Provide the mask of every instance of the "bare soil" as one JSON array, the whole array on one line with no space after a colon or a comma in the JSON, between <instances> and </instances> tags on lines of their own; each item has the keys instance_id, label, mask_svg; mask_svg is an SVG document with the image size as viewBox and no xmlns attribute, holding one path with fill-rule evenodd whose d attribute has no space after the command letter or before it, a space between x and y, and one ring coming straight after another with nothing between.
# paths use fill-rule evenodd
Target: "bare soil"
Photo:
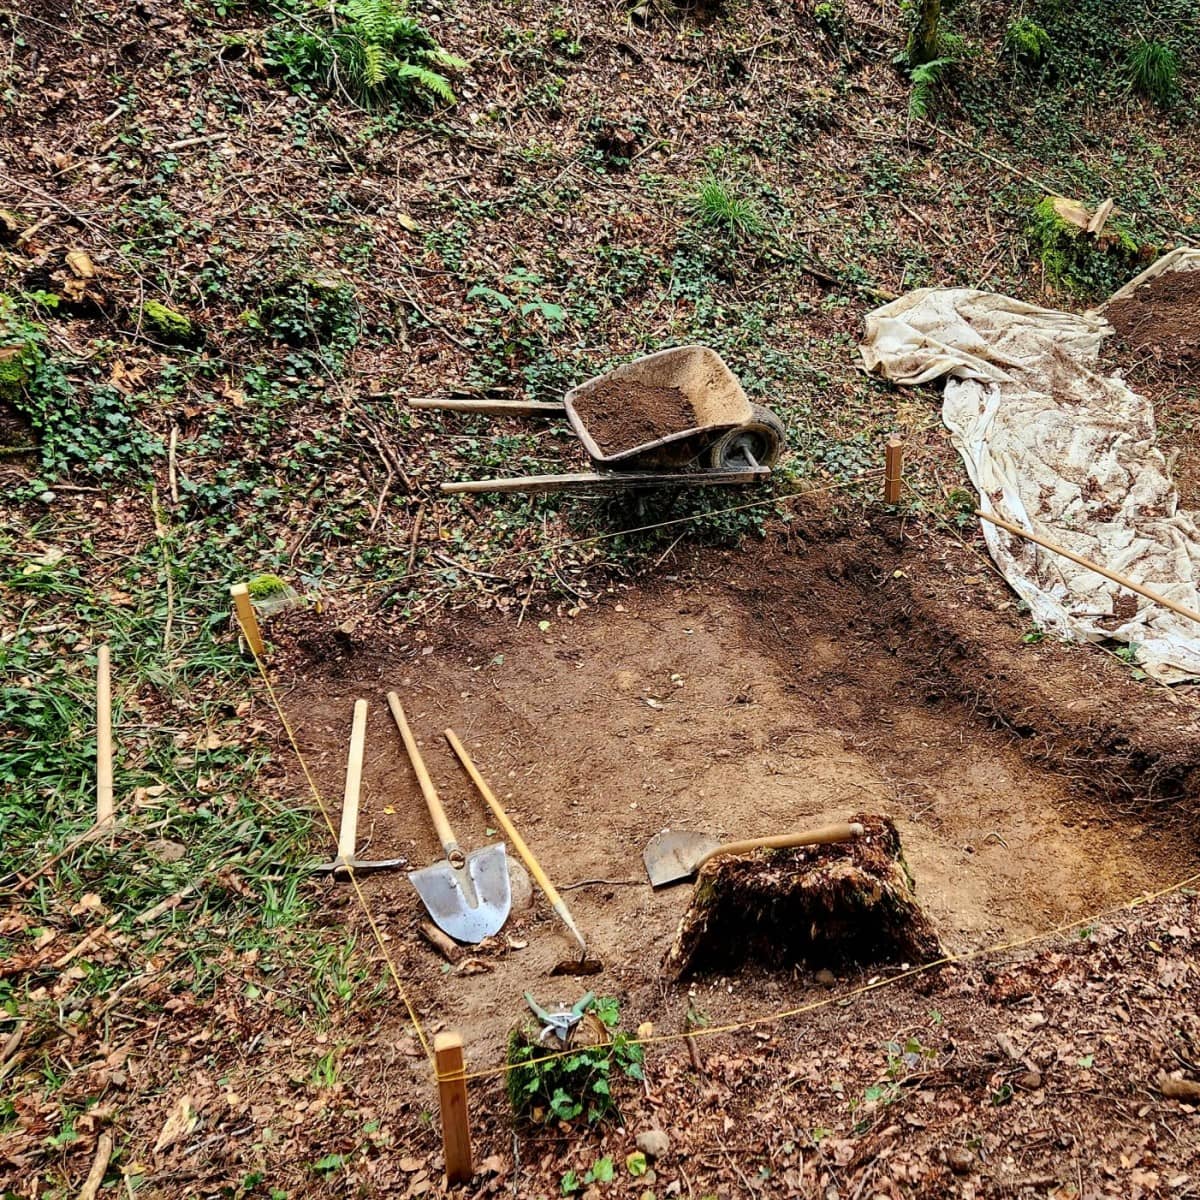
<instances>
[{"instance_id":1,"label":"bare soil","mask_svg":"<svg viewBox=\"0 0 1200 1200\"><path fill-rule=\"evenodd\" d=\"M1165 453L1184 508L1200 508L1200 272L1168 272L1138 288L1133 294L1104 311L1117 332L1109 352L1130 384L1154 402L1159 445Z\"/></svg>"},{"instance_id":2,"label":"bare soil","mask_svg":"<svg viewBox=\"0 0 1200 1200\"><path fill-rule=\"evenodd\" d=\"M1188 873L1196 860L1191 828L1200 769L1200 727L1192 698L1135 683L1123 666L1097 649L1023 644L1011 597L966 549L911 540L896 522L876 526L808 514L809 545L791 532L729 552L697 552L656 582L609 592L575 614L553 613L546 628L473 618L387 646L374 637L325 636L337 615L290 614L271 628L294 680L285 704L336 821L353 699L372 700L360 840L372 858L403 854L421 866L441 853L382 696L398 688L462 843L472 849L494 836L488 816L439 733L453 725L568 901L606 970L596 988L621 997L631 1022L666 1020L685 992L661 979L660 965L690 896L688 886L653 894L639 858L646 839L663 827L691 827L730 837L775 833L871 811L896 821L921 902L946 946L955 951L979 948L1080 919ZM503 933L452 972L414 932L422 913L412 886L401 873L368 878L363 884L425 1019L450 1021L467 1035L473 1067L496 1065L526 987L552 998L577 988L546 976L570 944L540 898L511 918ZM813 981L802 963L792 975L756 968L700 985L712 1019L723 1022L771 1011L804 995ZM327 903L359 921L344 885L331 884Z\"/></svg>"},{"instance_id":3,"label":"bare soil","mask_svg":"<svg viewBox=\"0 0 1200 1200\"><path fill-rule=\"evenodd\" d=\"M695 411L683 391L677 387L650 386L633 380L607 380L575 401L575 407L592 437L606 454L617 454L669 435L693 428L696 423Z\"/></svg>"},{"instance_id":4,"label":"bare soil","mask_svg":"<svg viewBox=\"0 0 1200 1200\"><path fill-rule=\"evenodd\" d=\"M1116 330L1119 339L1127 349L1146 355L1159 364L1183 367L1193 372L1200 370L1200 271L1169 271L1142 285L1129 296L1106 309L1105 314Z\"/></svg>"}]
</instances>

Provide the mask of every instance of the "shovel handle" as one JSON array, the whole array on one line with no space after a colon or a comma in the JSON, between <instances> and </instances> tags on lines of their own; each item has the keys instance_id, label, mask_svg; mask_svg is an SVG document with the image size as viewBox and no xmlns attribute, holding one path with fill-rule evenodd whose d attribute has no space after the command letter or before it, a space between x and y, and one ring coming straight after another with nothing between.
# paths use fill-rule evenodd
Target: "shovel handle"
<instances>
[{"instance_id":1,"label":"shovel handle","mask_svg":"<svg viewBox=\"0 0 1200 1200\"><path fill-rule=\"evenodd\" d=\"M508 838L543 891L556 913L568 928L586 956L586 942L560 895L509 818L506 812L481 775L452 728L444 730L445 737Z\"/></svg>"},{"instance_id":2,"label":"shovel handle","mask_svg":"<svg viewBox=\"0 0 1200 1200\"><path fill-rule=\"evenodd\" d=\"M397 694L390 691L387 695L388 704L400 733L446 857L452 867L461 868L465 863L465 855L459 846L415 741Z\"/></svg>"},{"instance_id":3,"label":"shovel handle","mask_svg":"<svg viewBox=\"0 0 1200 1200\"><path fill-rule=\"evenodd\" d=\"M821 827L810 831L737 841L718 846L702 858L696 865L697 872L713 858L746 853L759 848L783 849L798 846L832 844L853 840L865 831L860 823L841 823Z\"/></svg>"}]
</instances>

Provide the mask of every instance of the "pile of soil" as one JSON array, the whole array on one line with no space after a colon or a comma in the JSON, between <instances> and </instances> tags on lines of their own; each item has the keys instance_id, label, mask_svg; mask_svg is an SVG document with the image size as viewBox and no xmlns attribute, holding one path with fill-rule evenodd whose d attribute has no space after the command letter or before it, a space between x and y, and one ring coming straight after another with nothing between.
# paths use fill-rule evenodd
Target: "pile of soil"
<instances>
[{"instance_id":1,"label":"pile of soil","mask_svg":"<svg viewBox=\"0 0 1200 1200\"><path fill-rule=\"evenodd\" d=\"M1200 373L1200 271L1169 271L1136 289L1132 295L1111 305L1104 313L1116 330L1118 339L1131 351L1146 353L1160 365L1186 368L1190 372Z\"/></svg>"},{"instance_id":2,"label":"pile of soil","mask_svg":"<svg viewBox=\"0 0 1200 1200\"><path fill-rule=\"evenodd\" d=\"M653 386L630 380L607 380L574 401L574 406L591 436L606 455L616 454L694 426L696 422L695 412L683 391L676 387Z\"/></svg>"},{"instance_id":3,"label":"pile of soil","mask_svg":"<svg viewBox=\"0 0 1200 1200\"><path fill-rule=\"evenodd\" d=\"M899 833L890 818L861 814L851 818L864 826L864 833L852 842L767 851L713 860L703 868L667 959L667 967L681 976L708 970L732 971L748 960L767 966L790 966L802 961L811 966L933 961L943 953L935 929L914 898L914 882L902 855Z\"/></svg>"}]
</instances>

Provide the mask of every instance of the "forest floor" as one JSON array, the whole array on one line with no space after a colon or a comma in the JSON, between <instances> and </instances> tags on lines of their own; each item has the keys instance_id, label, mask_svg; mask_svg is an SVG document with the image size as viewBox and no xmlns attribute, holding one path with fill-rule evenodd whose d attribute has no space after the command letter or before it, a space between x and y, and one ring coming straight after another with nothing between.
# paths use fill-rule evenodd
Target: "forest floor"
<instances>
[{"instance_id":1,"label":"forest floor","mask_svg":"<svg viewBox=\"0 0 1200 1200\"><path fill-rule=\"evenodd\" d=\"M39 353L37 392L0 396L0 821L0 1194L24 1197L422 1195L443 1188L432 1073L395 981L426 1029L465 1033L480 1196L1200 1196L1200 1056L1197 870L1200 721L1196 689L1156 687L1111 647L1062 645L1037 630L992 569L969 514L974 499L929 392L900 392L860 371L855 348L865 312L916 285L980 286L1067 309L1096 304L1165 248L1191 241L1200 218L1195 22L1174 8L1154 18L1182 55L1184 91L1166 111L1122 83L1122 45L1150 29L1134 4L1034 5L1053 42L1037 70L1010 49L1008 4L952 13L970 48L919 120L894 57L905 38L892 4L735 3L723 10L530 0L415 6L433 37L463 59L454 107L361 109L336 92L288 89L271 40L295 6L46 4L0 9L0 333ZM660 966L691 889L650 892L640 848L664 824L738 836L861 813L894 819L922 902L954 962L877 987L898 969L751 962L735 973L676 981ZM631 356L690 341L711 344L788 429L788 456L765 488L616 498L443 496L443 479L578 469L586 460L565 422L411 411L407 397L449 394L545 400ZM399 873L364 877L360 893L307 872L331 847L317 803L340 795L353 699L371 701L359 852L429 863L439 854L382 698L400 692L467 848L496 834L439 735L454 726L569 899L605 972L579 984L545 975L569 945L540 900L518 908L503 933L453 965L420 938L418 898ZM619 1002L622 1027L676 1040L647 1041L644 1080L614 1079L619 1116L604 1125L514 1125L499 1068L524 992L570 1000L587 985ZM1028 231L1032 208L1047 192L1116 205L1141 246L1137 261L1105 260L1074 294L1049 279ZM1113 356L1155 398L1159 441L1194 503L1198 396L1193 358L1170 361L1127 338ZM76 845L94 818L94 646L107 639L115 662L118 823L110 836ZM229 623L227 585L266 572L282 575L311 602L269 622L262 677ZM909 447L903 504L879 502L883 442L899 433ZM706 179L750 205L751 228L724 227L694 200ZM640 1175L635 1135L665 1131L670 1146ZM154 324L153 299L192 322L185 336Z\"/></svg>"}]
</instances>

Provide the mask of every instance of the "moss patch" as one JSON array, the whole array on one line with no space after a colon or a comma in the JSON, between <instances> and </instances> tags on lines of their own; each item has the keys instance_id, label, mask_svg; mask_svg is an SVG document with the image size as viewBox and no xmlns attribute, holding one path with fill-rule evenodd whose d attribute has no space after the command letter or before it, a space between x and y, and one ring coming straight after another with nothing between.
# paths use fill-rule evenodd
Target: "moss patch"
<instances>
[{"instance_id":1,"label":"moss patch","mask_svg":"<svg viewBox=\"0 0 1200 1200\"><path fill-rule=\"evenodd\" d=\"M1089 234L1077 221L1077 215L1084 212L1077 203L1058 196L1047 196L1033 207L1026 234L1032 249L1043 265L1047 278L1054 286L1088 298L1107 296L1135 274L1143 257L1143 251L1129 225L1117 218L1110 218L1098 234Z\"/></svg>"},{"instance_id":2,"label":"moss patch","mask_svg":"<svg viewBox=\"0 0 1200 1200\"><path fill-rule=\"evenodd\" d=\"M193 323L188 317L154 300L147 300L142 307L142 316L145 326L152 332L169 342L186 342L193 339L195 331Z\"/></svg>"}]
</instances>

